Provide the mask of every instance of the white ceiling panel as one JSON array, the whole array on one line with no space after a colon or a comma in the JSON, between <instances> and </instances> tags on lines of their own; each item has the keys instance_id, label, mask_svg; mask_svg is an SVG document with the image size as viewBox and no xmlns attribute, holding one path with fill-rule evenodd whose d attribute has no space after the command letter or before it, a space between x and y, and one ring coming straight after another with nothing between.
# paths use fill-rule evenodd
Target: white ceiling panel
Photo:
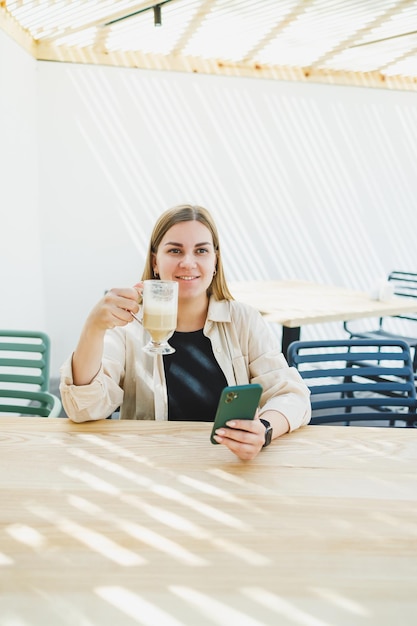
<instances>
[{"instance_id":1,"label":"white ceiling panel","mask_svg":"<svg viewBox=\"0 0 417 626\"><path fill-rule=\"evenodd\" d=\"M96 64L256 77L283 80L297 80L412 90L417 90L417 0L163 0L159 3L133 0L0 0L0 28L6 31L39 60ZM155 13L160 10L162 25L155 25Z\"/></svg>"}]
</instances>

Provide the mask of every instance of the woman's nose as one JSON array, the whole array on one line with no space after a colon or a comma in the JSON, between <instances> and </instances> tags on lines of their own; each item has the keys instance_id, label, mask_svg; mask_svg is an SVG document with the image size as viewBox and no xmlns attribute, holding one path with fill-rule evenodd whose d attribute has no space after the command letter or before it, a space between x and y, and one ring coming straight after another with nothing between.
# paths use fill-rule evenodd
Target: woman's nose
<instances>
[{"instance_id":1,"label":"woman's nose","mask_svg":"<svg viewBox=\"0 0 417 626\"><path fill-rule=\"evenodd\" d=\"M187 254L181 259L180 264L183 267L190 267L195 265L196 264L195 259L192 254Z\"/></svg>"}]
</instances>

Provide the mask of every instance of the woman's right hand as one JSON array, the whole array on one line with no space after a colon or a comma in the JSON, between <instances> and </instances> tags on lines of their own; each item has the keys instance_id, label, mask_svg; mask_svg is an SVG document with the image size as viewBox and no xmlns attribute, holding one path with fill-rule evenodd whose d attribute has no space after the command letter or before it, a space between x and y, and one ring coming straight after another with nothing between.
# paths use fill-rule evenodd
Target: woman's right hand
<instances>
[{"instance_id":1,"label":"woman's right hand","mask_svg":"<svg viewBox=\"0 0 417 626\"><path fill-rule=\"evenodd\" d=\"M90 313L86 321L87 326L103 331L119 326L124 326L133 321L134 317L139 311L139 289L135 287L127 288L113 288L106 292L102 299L96 304Z\"/></svg>"},{"instance_id":2,"label":"woman's right hand","mask_svg":"<svg viewBox=\"0 0 417 626\"><path fill-rule=\"evenodd\" d=\"M124 326L133 321L135 315L139 310L139 294L137 289L133 287L129 288L114 288L108 291L94 307L88 316L83 327L79 341L73 355L72 362L73 384L78 385L87 385L92 381L99 371L102 358L105 332L118 326Z\"/></svg>"}]
</instances>

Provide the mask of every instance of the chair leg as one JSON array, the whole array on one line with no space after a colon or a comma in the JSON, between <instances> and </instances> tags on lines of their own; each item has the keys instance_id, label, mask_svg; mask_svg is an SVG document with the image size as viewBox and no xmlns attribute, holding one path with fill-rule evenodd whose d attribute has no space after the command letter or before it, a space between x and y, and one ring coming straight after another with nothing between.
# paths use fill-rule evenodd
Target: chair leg
<instances>
[{"instance_id":1,"label":"chair leg","mask_svg":"<svg viewBox=\"0 0 417 626\"><path fill-rule=\"evenodd\" d=\"M408 418L409 419L405 419L407 428L417 428L417 415L415 411L411 410L411 412L409 409Z\"/></svg>"},{"instance_id":2,"label":"chair leg","mask_svg":"<svg viewBox=\"0 0 417 626\"><path fill-rule=\"evenodd\" d=\"M416 374L417 372L417 349L415 348L414 348L413 365L413 369Z\"/></svg>"}]
</instances>

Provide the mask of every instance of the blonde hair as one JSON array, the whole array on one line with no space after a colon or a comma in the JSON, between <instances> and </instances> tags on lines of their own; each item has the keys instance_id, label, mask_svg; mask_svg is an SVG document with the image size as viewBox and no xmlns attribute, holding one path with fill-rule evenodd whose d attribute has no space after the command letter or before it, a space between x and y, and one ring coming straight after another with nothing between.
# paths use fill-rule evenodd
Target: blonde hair
<instances>
[{"instance_id":1,"label":"blonde hair","mask_svg":"<svg viewBox=\"0 0 417 626\"><path fill-rule=\"evenodd\" d=\"M153 256L157 253L161 240L169 229L174 225L182 222L193 221L198 221L205 225L211 233L215 252L217 260L216 269L216 273L207 291L208 296L213 295L216 300L232 300L234 299L228 288L225 277L223 267L220 249L219 238L216 225L209 211L203 207L191 205L179 205L165 211L158 219L153 229L146 258L144 270L142 276L142 280L154 279L153 266Z\"/></svg>"}]
</instances>

